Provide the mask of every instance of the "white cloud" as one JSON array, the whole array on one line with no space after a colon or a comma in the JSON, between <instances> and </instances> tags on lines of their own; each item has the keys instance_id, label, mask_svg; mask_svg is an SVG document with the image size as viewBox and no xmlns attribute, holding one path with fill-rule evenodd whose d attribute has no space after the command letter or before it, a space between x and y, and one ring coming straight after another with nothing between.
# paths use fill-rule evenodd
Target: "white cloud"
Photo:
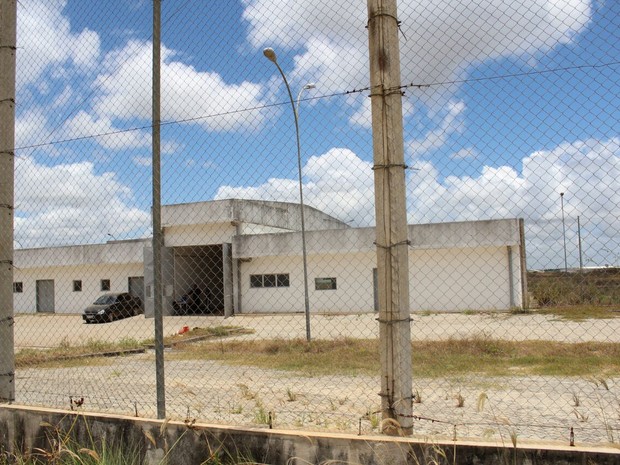
<instances>
[{"instance_id":1,"label":"white cloud","mask_svg":"<svg viewBox=\"0 0 620 465\"><path fill-rule=\"evenodd\" d=\"M349 149L335 148L322 155L311 157L302 170L305 181L303 189L305 203L333 216L355 225L366 225L372 223L374 215L374 193L372 164L362 160ZM299 202L299 185L296 179L271 178L264 184L254 187L221 186L217 192L214 199L235 198L255 199L290 202Z\"/></svg>"},{"instance_id":2,"label":"white cloud","mask_svg":"<svg viewBox=\"0 0 620 465\"><path fill-rule=\"evenodd\" d=\"M161 77L162 97L161 108L163 121L183 121L201 126L208 130L223 131L255 130L261 127L264 118L263 110L247 110L261 105L262 86L253 83L227 84L217 73L198 70L179 61L172 50L162 47L162 60ZM96 79L95 86L98 90L94 110L98 117L106 117L113 120L151 120L151 65L152 47L148 42L131 41L122 49L110 53L105 60L105 71Z\"/></svg>"},{"instance_id":3,"label":"white cloud","mask_svg":"<svg viewBox=\"0 0 620 465\"><path fill-rule=\"evenodd\" d=\"M114 173L96 174L92 163L88 162L50 166L40 164L28 157L16 160L15 176L16 180L15 202L16 206L15 229L15 237L23 247L37 247L54 245L105 242L107 234L112 232L116 238L126 236L132 237L148 229L150 222L150 214L132 205L132 190L120 182Z\"/></svg>"},{"instance_id":4,"label":"white cloud","mask_svg":"<svg viewBox=\"0 0 620 465\"><path fill-rule=\"evenodd\" d=\"M26 85L40 83L42 74L48 70L55 69L58 74L58 67L73 66L78 70L86 71L92 69L98 61L100 53L100 40L97 33L85 29L76 33L71 30L71 26L67 17L63 15L63 11L67 4L67 0L30 0L26 2L18 2L17 20L17 43L19 51L17 55L16 83L18 92Z\"/></svg>"},{"instance_id":5,"label":"white cloud","mask_svg":"<svg viewBox=\"0 0 620 465\"><path fill-rule=\"evenodd\" d=\"M584 30L591 18L591 0L523 0L518 2L489 0L471 2L452 0L401 0L397 5L403 40L400 41L401 71L403 82L421 84L451 81L460 77L471 65L504 57L519 58L525 62L560 45L572 42L575 36ZM319 82L326 93L362 88L369 85L368 70L367 12L361 3L358 8L343 8L339 2L320 0L293 2L285 0L244 0L244 18L248 23L248 40L254 48L270 46L285 50L294 50L298 55L292 77L298 83L307 78ZM451 91L442 97L431 88L417 94L429 106L441 105L452 97Z\"/></svg>"},{"instance_id":6,"label":"white cloud","mask_svg":"<svg viewBox=\"0 0 620 465\"><path fill-rule=\"evenodd\" d=\"M135 157L134 156L133 161L135 165L140 166L147 167L152 166L152 157Z\"/></svg>"},{"instance_id":7,"label":"white cloud","mask_svg":"<svg viewBox=\"0 0 620 465\"><path fill-rule=\"evenodd\" d=\"M147 148L151 146L151 132L143 129L138 130L122 131L115 128L110 117L106 116L99 117L84 111L80 111L64 125L64 137L71 139L76 138L100 136L95 138L101 146L108 149L117 150L132 148Z\"/></svg>"},{"instance_id":8,"label":"white cloud","mask_svg":"<svg viewBox=\"0 0 620 465\"><path fill-rule=\"evenodd\" d=\"M422 156L427 154L444 146L451 135L455 133L459 133L463 132L464 126L464 121L465 103L460 102L448 102L442 120L435 129L428 132L422 139L414 140L409 143L410 149L415 156Z\"/></svg>"},{"instance_id":9,"label":"white cloud","mask_svg":"<svg viewBox=\"0 0 620 465\"><path fill-rule=\"evenodd\" d=\"M450 158L455 160L476 159L478 156L478 152L472 147L466 147L468 148L463 148L452 154L451 154Z\"/></svg>"},{"instance_id":10,"label":"white cloud","mask_svg":"<svg viewBox=\"0 0 620 465\"><path fill-rule=\"evenodd\" d=\"M574 245L576 238L576 218L580 215L588 246L584 253L590 265L610 263L604 251L614 244L619 248L618 239L620 235L620 138L602 141L591 140L563 144L551 150L535 152L522 160L522 174L509 166L486 167L476 176L450 176L444 179L432 162L417 160L415 170L410 170L407 178L409 223L424 223L509 218L525 218L529 268L542 268L559 266L557 257L563 257L559 192L565 192L565 215L569 226L568 241ZM310 158L304 168L304 199L307 204L333 215L356 226L374 225L374 186L372 166L347 149L333 149L322 155ZM298 184L296 179L273 178L256 187L222 186L214 198L242 198L298 202ZM576 245L572 250L574 265Z\"/></svg>"},{"instance_id":11,"label":"white cloud","mask_svg":"<svg viewBox=\"0 0 620 465\"><path fill-rule=\"evenodd\" d=\"M475 220L497 218L524 217L526 225L529 267L547 267L563 255L561 247L561 213L560 192L565 192L565 215L572 231L569 235L574 242L576 217L580 217L589 235L588 258L595 264L605 264L601 249L610 243L617 244L620 231L620 138L601 141L589 140L562 144L553 149L533 153L522 160L522 174L509 166L485 167L478 176L449 176L442 181L438 171L431 162L416 162L417 171L413 172L408 181L409 186L410 222L434 222Z\"/></svg>"}]
</instances>

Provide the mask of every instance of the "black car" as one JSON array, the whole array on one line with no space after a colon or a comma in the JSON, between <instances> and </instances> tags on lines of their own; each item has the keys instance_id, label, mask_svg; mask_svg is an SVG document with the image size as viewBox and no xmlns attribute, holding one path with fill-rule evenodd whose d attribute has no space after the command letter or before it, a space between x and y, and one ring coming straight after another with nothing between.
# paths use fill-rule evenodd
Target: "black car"
<instances>
[{"instance_id":1,"label":"black car","mask_svg":"<svg viewBox=\"0 0 620 465\"><path fill-rule=\"evenodd\" d=\"M84 321L87 323L98 321L113 321L118 318L123 318L137 315L143 312L142 303L139 297L134 296L128 293L109 293L100 296L93 304L85 309L82 316Z\"/></svg>"}]
</instances>

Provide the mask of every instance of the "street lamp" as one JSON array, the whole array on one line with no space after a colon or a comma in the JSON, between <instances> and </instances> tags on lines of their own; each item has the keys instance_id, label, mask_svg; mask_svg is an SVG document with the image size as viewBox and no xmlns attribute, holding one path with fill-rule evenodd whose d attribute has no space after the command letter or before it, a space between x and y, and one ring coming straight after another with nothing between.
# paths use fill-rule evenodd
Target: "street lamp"
<instances>
[{"instance_id":1,"label":"street lamp","mask_svg":"<svg viewBox=\"0 0 620 465\"><path fill-rule=\"evenodd\" d=\"M564 264L565 272L567 272L567 259L566 238L565 218L564 213L564 203L563 199L564 195L564 191L560 193L561 205L562 220L563 234L564 258Z\"/></svg>"},{"instance_id":2,"label":"street lamp","mask_svg":"<svg viewBox=\"0 0 620 465\"><path fill-rule=\"evenodd\" d=\"M315 84L306 84L300 91L297 98L297 107L286 76L277 61L277 57L275 51L271 48L266 48L262 51L265 57L274 63L281 75L286 86L294 116L296 136L299 188L299 200L301 212L302 257L303 263L304 296L305 308L306 337L307 341L311 341L310 319L309 294L308 284L307 257L305 226L304 201L303 194L302 169L301 152L298 113L298 109L301 95L304 90L314 88Z\"/></svg>"}]
</instances>

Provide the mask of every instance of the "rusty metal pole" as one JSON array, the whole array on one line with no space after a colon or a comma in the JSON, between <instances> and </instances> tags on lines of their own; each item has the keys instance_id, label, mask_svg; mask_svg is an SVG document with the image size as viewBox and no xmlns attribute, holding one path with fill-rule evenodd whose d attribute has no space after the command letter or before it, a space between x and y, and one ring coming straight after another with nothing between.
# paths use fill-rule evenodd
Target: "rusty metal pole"
<instances>
[{"instance_id":1,"label":"rusty metal pole","mask_svg":"<svg viewBox=\"0 0 620 465\"><path fill-rule=\"evenodd\" d=\"M15 380L13 316L13 282L14 172L15 118L15 81L16 59L16 0L0 0L0 402L11 402L15 400Z\"/></svg>"},{"instance_id":2,"label":"rusty metal pole","mask_svg":"<svg viewBox=\"0 0 620 465\"><path fill-rule=\"evenodd\" d=\"M396 0L368 0L368 18L370 73L375 184L376 244L378 279L380 336L382 429L385 434L398 435L411 435L413 430L413 418L410 311L409 306L409 291L408 238L405 185L405 173L402 110L402 98L398 36L399 32Z\"/></svg>"}]
</instances>

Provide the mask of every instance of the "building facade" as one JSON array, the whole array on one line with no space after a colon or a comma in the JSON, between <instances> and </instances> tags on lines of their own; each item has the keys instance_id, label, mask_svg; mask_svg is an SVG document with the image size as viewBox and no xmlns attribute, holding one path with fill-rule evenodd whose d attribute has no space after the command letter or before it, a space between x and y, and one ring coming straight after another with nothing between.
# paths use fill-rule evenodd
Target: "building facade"
<instances>
[{"instance_id":1,"label":"building facade","mask_svg":"<svg viewBox=\"0 0 620 465\"><path fill-rule=\"evenodd\" d=\"M198 289L206 305L197 312L222 314L304 312L301 219L300 205L288 203L231 199L161 207L164 243L162 249L162 279L164 314L174 314L180 301L193 289ZM410 253L410 307L412 311L463 311L506 310L526 306L527 291L523 223L520 219L495 220L418 225L409 225ZM151 240L112 241L102 244L15 250L14 308L16 313L50 312L79 313L102 293L128 291L142 298L146 316L153 316L153 259ZM353 228L336 218L310 207L304 207L310 308L314 313L352 313L377 311L378 298L374 228Z\"/></svg>"}]
</instances>

